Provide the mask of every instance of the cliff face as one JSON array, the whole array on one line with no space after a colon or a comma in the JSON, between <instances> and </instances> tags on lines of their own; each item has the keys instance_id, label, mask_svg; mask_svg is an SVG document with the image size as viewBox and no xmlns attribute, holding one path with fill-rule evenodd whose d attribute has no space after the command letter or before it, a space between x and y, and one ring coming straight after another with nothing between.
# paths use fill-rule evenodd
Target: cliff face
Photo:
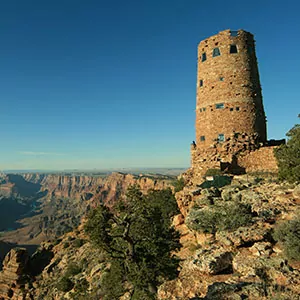
<instances>
[{"instance_id":1,"label":"cliff face","mask_svg":"<svg viewBox=\"0 0 300 300\"><path fill-rule=\"evenodd\" d=\"M40 185L41 187L40 191L47 191L47 198L55 197L79 199L90 199L96 196L101 197L104 191L108 192L105 198L108 203L127 190L130 185L138 184L144 193L150 189L162 189L170 186L170 180L166 179L161 179L160 177L152 178L141 176L137 177L130 174L117 173L113 173L106 177L80 176L49 175L37 174L24 174L23 176L26 181Z\"/></svg>"},{"instance_id":2,"label":"cliff face","mask_svg":"<svg viewBox=\"0 0 300 300\"><path fill-rule=\"evenodd\" d=\"M9 242L21 244L38 244L43 241L57 237L71 230L79 224L81 219L90 208L96 206L100 203L105 203L109 206L113 205L117 199L124 196L127 190L130 185L138 184L141 188L141 192L146 192L150 189L161 189L172 186L171 182L174 178L167 176L134 176L130 174L117 173L113 173L107 177L85 176L66 176L62 175L42 174L7 175L0 185L0 219L0 223L2 230L8 230L17 229L6 233L2 239Z\"/></svg>"}]
</instances>

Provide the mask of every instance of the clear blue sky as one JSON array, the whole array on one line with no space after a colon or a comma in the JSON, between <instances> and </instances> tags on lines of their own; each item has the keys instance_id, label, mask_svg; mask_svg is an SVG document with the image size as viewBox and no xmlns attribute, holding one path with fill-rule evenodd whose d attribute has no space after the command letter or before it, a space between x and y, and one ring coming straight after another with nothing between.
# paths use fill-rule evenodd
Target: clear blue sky
<instances>
[{"instance_id":1,"label":"clear blue sky","mask_svg":"<svg viewBox=\"0 0 300 300\"><path fill-rule=\"evenodd\" d=\"M264 102L268 123L268 138L283 138L288 129L298 122L297 116L300 112L299 95L300 51L300 1L260 0L245 1L155 0L104 1L100 0L10 0L0 2L0 118L1 132L0 155L0 169L37 169L155 167L188 167L190 159L190 143L194 138L197 45L199 41L226 29L245 29L255 35Z\"/></svg>"}]
</instances>

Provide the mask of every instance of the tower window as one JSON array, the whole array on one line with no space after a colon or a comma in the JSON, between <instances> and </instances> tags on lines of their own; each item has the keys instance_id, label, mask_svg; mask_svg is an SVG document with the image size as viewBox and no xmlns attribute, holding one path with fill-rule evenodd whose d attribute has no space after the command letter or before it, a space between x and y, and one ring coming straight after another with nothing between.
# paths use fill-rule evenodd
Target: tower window
<instances>
[{"instance_id":1,"label":"tower window","mask_svg":"<svg viewBox=\"0 0 300 300\"><path fill-rule=\"evenodd\" d=\"M205 107L201 109L204 111L202 112L206 111L206 108Z\"/></svg>"},{"instance_id":2,"label":"tower window","mask_svg":"<svg viewBox=\"0 0 300 300\"><path fill-rule=\"evenodd\" d=\"M202 53L201 61L203 62L206 61L207 57L206 59L206 53L204 53L206 52Z\"/></svg>"},{"instance_id":3,"label":"tower window","mask_svg":"<svg viewBox=\"0 0 300 300\"><path fill-rule=\"evenodd\" d=\"M224 77L220 77L219 79L220 81L224 81Z\"/></svg>"},{"instance_id":4,"label":"tower window","mask_svg":"<svg viewBox=\"0 0 300 300\"><path fill-rule=\"evenodd\" d=\"M205 141L205 136L200 136L200 141Z\"/></svg>"},{"instance_id":5,"label":"tower window","mask_svg":"<svg viewBox=\"0 0 300 300\"><path fill-rule=\"evenodd\" d=\"M219 103L215 105L216 109L224 109L224 103Z\"/></svg>"},{"instance_id":6,"label":"tower window","mask_svg":"<svg viewBox=\"0 0 300 300\"><path fill-rule=\"evenodd\" d=\"M230 36L235 37L239 36L238 35L238 31L230 31Z\"/></svg>"},{"instance_id":7,"label":"tower window","mask_svg":"<svg viewBox=\"0 0 300 300\"><path fill-rule=\"evenodd\" d=\"M218 134L218 141L220 142L224 142L225 141L225 137L224 134Z\"/></svg>"},{"instance_id":8,"label":"tower window","mask_svg":"<svg viewBox=\"0 0 300 300\"><path fill-rule=\"evenodd\" d=\"M213 52L212 56L214 57L222 55L220 53L220 52L219 48L215 48L214 47Z\"/></svg>"},{"instance_id":9,"label":"tower window","mask_svg":"<svg viewBox=\"0 0 300 300\"><path fill-rule=\"evenodd\" d=\"M233 111L235 109L231 108L230 107L230 111Z\"/></svg>"},{"instance_id":10,"label":"tower window","mask_svg":"<svg viewBox=\"0 0 300 300\"><path fill-rule=\"evenodd\" d=\"M238 107L236 107L236 111L239 111L241 109Z\"/></svg>"},{"instance_id":11,"label":"tower window","mask_svg":"<svg viewBox=\"0 0 300 300\"><path fill-rule=\"evenodd\" d=\"M237 46L235 45L230 45L230 54L238 53Z\"/></svg>"},{"instance_id":12,"label":"tower window","mask_svg":"<svg viewBox=\"0 0 300 300\"><path fill-rule=\"evenodd\" d=\"M202 87L203 86L203 82L202 78L199 82L199 87Z\"/></svg>"}]
</instances>

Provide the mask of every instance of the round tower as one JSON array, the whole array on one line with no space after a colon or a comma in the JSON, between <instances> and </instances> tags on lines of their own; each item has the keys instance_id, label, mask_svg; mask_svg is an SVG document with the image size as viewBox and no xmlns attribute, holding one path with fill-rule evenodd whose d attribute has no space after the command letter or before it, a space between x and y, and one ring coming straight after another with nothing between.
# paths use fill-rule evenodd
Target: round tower
<instances>
[{"instance_id":1,"label":"round tower","mask_svg":"<svg viewBox=\"0 0 300 300\"><path fill-rule=\"evenodd\" d=\"M261 88L255 50L255 42L252 34L243 30L234 31L226 30L215 35L200 42L198 48L197 94L196 109L196 141L198 150L204 149L209 147L217 141L222 142L235 133L257 134L260 142L266 142L266 120L263 106Z\"/></svg>"}]
</instances>

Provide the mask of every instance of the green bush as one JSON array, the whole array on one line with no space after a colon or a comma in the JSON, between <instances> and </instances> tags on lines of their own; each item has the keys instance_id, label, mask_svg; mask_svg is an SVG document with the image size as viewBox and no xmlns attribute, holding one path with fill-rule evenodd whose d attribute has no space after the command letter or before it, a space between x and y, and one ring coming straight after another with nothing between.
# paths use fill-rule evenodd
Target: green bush
<instances>
[{"instance_id":1,"label":"green bush","mask_svg":"<svg viewBox=\"0 0 300 300\"><path fill-rule=\"evenodd\" d=\"M59 291L66 292L70 291L74 286L74 284L67 276L63 276L58 282L56 286Z\"/></svg>"},{"instance_id":2,"label":"green bush","mask_svg":"<svg viewBox=\"0 0 300 300\"><path fill-rule=\"evenodd\" d=\"M82 239L75 239L73 242L73 246L76 248L80 248L83 244L84 246L85 241Z\"/></svg>"},{"instance_id":3,"label":"green bush","mask_svg":"<svg viewBox=\"0 0 300 300\"><path fill-rule=\"evenodd\" d=\"M185 184L184 180L181 176L181 178L177 179L173 182L174 190L175 193L180 191L184 188Z\"/></svg>"},{"instance_id":4,"label":"green bush","mask_svg":"<svg viewBox=\"0 0 300 300\"><path fill-rule=\"evenodd\" d=\"M189 214L187 218L187 223L188 227L194 230L206 233L210 233L214 234L218 231L226 230L227 231L232 231L242 226L246 226L250 223L252 219L251 207L252 206L236 202L222 202L222 204L217 204L206 207L201 209L194 207Z\"/></svg>"},{"instance_id":5,"label":"green bush","mask_svg":"<svg viewBox=\"0 0 300 300\"><path fill-rule=\"evenodd\" d=\"M292 260L299 261L300 261L300 217L299 215L294 218L294 219L287 221L284 222L280 224L275 228L274 235L274 239L276 240L283 245L284 251L287 258Z\"/></svg>"},{"instance_id":6,"label":"green bush","mask_svg":"<svg viewBox=\"0 0 300 300\"><path fill-rule=\"evenodd\" d=\"M74 263L72 263L68 265L67 270L66 268L65 276L69 277L74 276L78 274L82 271L82 268L76 264Z\"/></svg>"},{"instance_id":7,"label":"green bush","mask_svg":"<svg viewBox=\"0 0 300 300\"><path fill-rule=\"evenodd\" d=\"M282 145L273 151L277 160L279 170L278 175L280 180L286 180L292 182L300 181L300 124L296 124L287 134L288 138L286 145Z\"/></svg>"}]
</instances>

